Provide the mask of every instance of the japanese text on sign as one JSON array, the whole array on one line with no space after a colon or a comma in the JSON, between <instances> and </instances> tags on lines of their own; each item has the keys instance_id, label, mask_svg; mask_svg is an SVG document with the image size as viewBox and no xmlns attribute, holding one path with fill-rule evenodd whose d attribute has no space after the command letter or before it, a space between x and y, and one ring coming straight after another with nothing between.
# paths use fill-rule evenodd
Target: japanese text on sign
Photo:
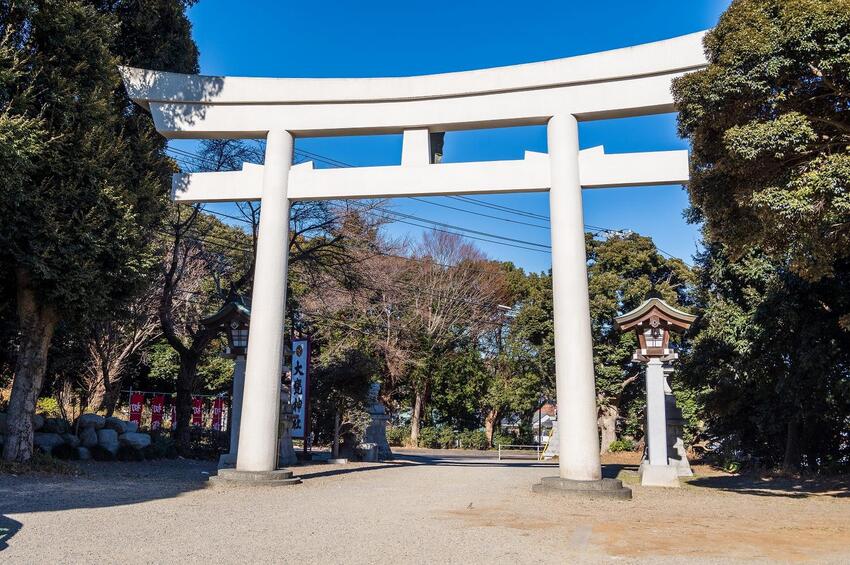
<instances>
[{"instance_id":1,"label":"japanese text on sign","mask_svg":"<svg viewBox=\"0 0 850 565\"><path fill-rule=\"evenodd\" d=\"M290 391L290 400L293 417L292 438L305 438L306 420L309 356L309 340L297 340L292 342L291 382Z\"/></svg>"}]
</instances>

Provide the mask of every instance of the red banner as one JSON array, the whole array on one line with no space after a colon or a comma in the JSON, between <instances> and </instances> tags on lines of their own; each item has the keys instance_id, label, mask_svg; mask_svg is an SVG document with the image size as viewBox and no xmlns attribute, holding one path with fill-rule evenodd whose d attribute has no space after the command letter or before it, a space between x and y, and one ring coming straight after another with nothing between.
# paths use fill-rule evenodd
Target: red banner
<instances>
[{"instance_id":1,"label":"red banner","mask_svg":"<svg viewBox=\"0 0 850 565\"><path fill-rule=\"evenodd\" d=\"M171 429L175 431L177 427L176 410L176 404L173 398L171 401L170 419L171 425Z\"/></svg>"},{"instance_id":2,"label":"red banner","mask_svg":"<svg viewBox=\"0 0 850 565\"><path fill-rule=\"evenodd\" d=\"M212 419L212 428L217 431L221 431L221 426L223 406L223 400L220 396L214 400L213 406Z\"/></svg>"},{"instance_id":3,"label":"red banner","mask_svg":"<svg viewBox=\"0 0 850 565\"><path fill-rule=\"evenodd\" d=\"M153 432L160 429L162 425L164 405L164 395L155 395L151 402L151 422L150 427Z\"/></svg>"},{"instance_id":4,"label":"red banner","mask_svg":"<svg viewBox=\"0 0 850 565\"><path fill-rule=\"evenodd\" d=\"M203 397L192 397L192 426L202 426L203 404Z\"/></svg>"},{"instance_id":5,"label":"red banner","mask_svg":"<svg viewBox=\"0 0 850 565\"><path fill-rule=\"evenodd\" d=\"M129 420L137 424L141 424L141 414L142 408L144 401L144 395L140 393L131 393L130 400L130 415Z\"/></svg>"}]
</instances>

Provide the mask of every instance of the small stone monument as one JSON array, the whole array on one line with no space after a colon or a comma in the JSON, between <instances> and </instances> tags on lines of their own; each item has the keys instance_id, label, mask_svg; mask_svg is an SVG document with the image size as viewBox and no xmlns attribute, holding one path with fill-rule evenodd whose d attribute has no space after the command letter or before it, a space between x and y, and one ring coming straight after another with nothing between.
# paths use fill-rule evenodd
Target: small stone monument
<instances>
[{"instance_id":1,"label":"small stone monument","mask_svg":"<svg viewBox=\"0 0 850 565\"><path fill-rule=\"evenodd\" d=\"M549 434L549 438L546 443L545 451L543 453L543 460L550 460L559 455L559 438L558 423L557 419L552 419L552 427Z\"/></svg>"},{"instance_id":2,"label":"small stone monument","mask_svg":"<svg viewBox=\"0 0 850 565\"><path fill-rule=\"evenodd\" d=\"M672 367L664 367L665 402L667 421L668 464L676 468L679 477L688 477L693 476L683 439L684 420L681 409L677 405L676 400L668 381L668 377L673 371Z\"/></svg>"},{"instance_id":3,"label":"small stone monument","mask_svg":"<svg viewBox=\"0 0 850 565\"><path fill-rule=\"evenodd\" d=\"M365 432L364 438L361 445L369 445L364 451L374 451L374 456L377 461L393 459L391 450L386 437L386 428L389 418L386 414L384 406L379 400L380 384L375 383L370 386L369 396L370 404L368 411L371 417L371 421Z\"/></svg>"},{"instance_id":4,"label":"small stone monument","mask_svg":"<svg viewBox=\"0 0 850 565\"><path fill-rule=\"evenodd\" d=\"M283 467L295 464L297 463L297 457L293 445L291 430L293 425L292 410L289 391L286 386L281 386L280 401L281 412L280 417L279 446L278 451L279 455L278 464Z\"/></svg>"}]
</instances>

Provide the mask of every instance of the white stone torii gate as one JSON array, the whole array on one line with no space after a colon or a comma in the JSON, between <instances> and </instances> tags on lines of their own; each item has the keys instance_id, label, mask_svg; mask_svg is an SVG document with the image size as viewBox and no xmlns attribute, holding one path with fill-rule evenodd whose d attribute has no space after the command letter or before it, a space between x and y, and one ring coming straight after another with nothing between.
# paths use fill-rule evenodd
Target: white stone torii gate
<instances>
[{"instance_id":1,"label":"white stone torii gate","mask_svg":"<svg viewBox=\"0 0 850 565\"><path fill-rule=\"evenodd\" d=\"M244 165L241 171L174 175L173 197L180 202L261 200L262 206L252 303L253 309L236 471L253 476L275 470L287 268L289 200L392 197L550 190L550 206L557 398L560 418L559 483L598 492L601 480L581 188L681 184L688 181L687 150L606 155L601 147L579 151L577 122L674 112L671 79L706 66L701 32L654 43L550 61L472 71L398 78L332 79L213 77L121 68L129 98L150 110L157 130L168 138L266 138L265 165ZM474 163L431 164L428 132L547 124L548 154L527 152L523 160ZM402 165L314 170L311 162L292 166L294 137L403 133Z\"/></svg>"}]
</instances>

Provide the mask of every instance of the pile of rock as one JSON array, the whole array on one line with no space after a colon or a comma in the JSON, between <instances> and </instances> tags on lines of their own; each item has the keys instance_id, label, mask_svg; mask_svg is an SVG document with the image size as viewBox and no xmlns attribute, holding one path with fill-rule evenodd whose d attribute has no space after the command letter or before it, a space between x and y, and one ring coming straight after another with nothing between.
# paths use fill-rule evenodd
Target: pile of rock
<instances>
[{"instance_id":1,"label":"pile of rock","mask_svg":"<svg viewBox=\"0 0 850 565\"><path fill-rule=\"evenodd\" d=\"M73 425L63 418L46 418L38 414L33 417L34 447L47 454L58 455L60 451L65 458L90 459L93 451L111 454L111 458L115 458L122 447L140 453L151 444L151 435L138 432L138 424L113 417L105 417L94 414L82 414ZM6 415L0 412L0 446L4 444L6 431Z\"/></svg>"}]
</instances>

